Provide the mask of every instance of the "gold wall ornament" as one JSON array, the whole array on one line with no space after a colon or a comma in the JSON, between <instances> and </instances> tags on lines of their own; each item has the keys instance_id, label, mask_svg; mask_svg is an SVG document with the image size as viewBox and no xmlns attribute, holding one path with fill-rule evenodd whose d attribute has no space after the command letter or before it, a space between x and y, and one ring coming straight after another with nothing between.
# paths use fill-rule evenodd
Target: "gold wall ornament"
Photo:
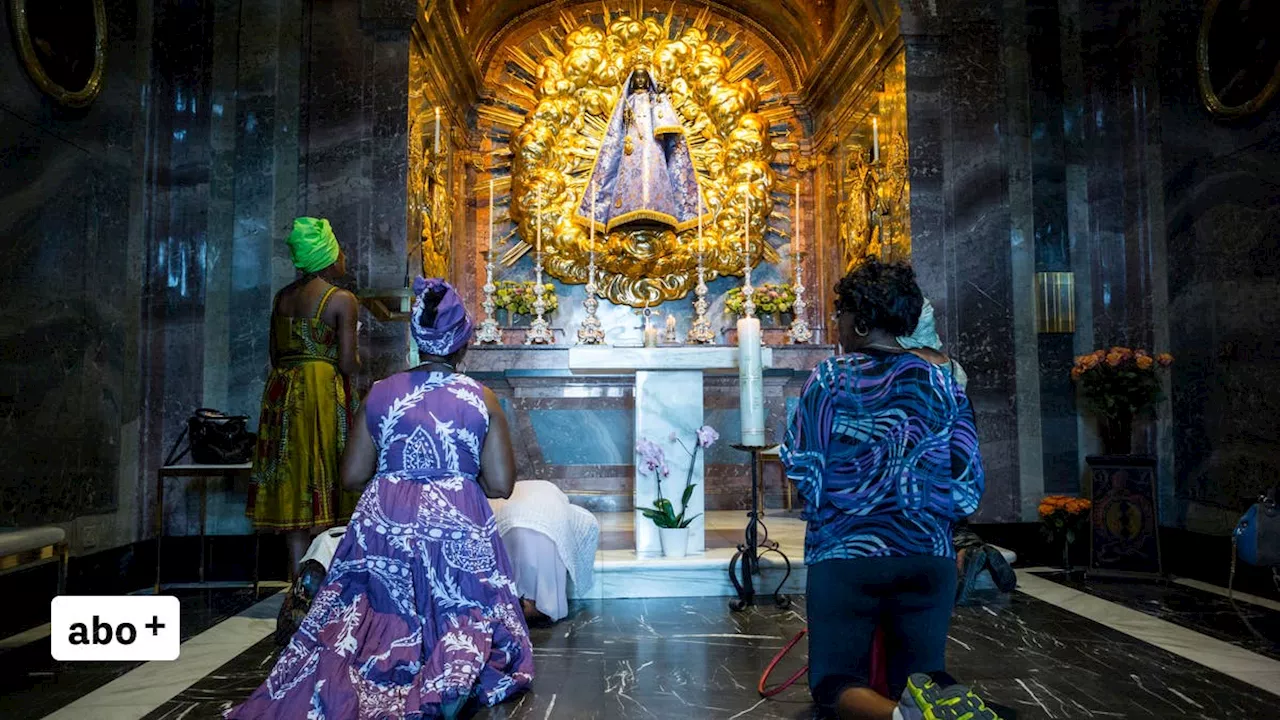
<instances>
[{"instance_id":1,"label":"gold wall ornament","mask_svg":"<svg viewBox=\"0 0 1280 720\"><path fill-rule=\"evenodd\" d=\"M81 108L90 105L100 92L106 63L107 23L104 0L84 0L73 7L66 7L70 3L49 1L10 0L10 19L19 56L25 69L39 89L60 105L72 108Z\"/></svg>"},{"instance_id":2,"label":"gold wall ornament","mask_svg":"<svg viewBox=\"0 0 1280 720\"><path fill-rule=\"evenodd\" d=\"M540 32L532 41L507 50L517 71L500 77L489 101L479 108L481 130L513 125L512 108L524 106L528 110L509 134L512 181L511 216L522 238L531 238L539 220L544 230L544 267L549 274L565 283L585 283L588 260L587 222L580 209L613 113L635 68L644 67L667 96L676 117L654 119L685 138L707 213L704 228L706 278L743 274L740 246L745 203L751 207L750 264L779 261L776 250L764 239L774 212L771 126L788 122L789 108L782 120L768 120L783 107L783 94L768 65L767 55L749 34L707 29L711 15L704 8L691 17L648 13L643 19L624 13L574 17L562 13L558 26ZM696 222L670 226L627 223L596 235L599 294L614 302L638 307L684 297L697 282ZM530 249L523 239L503 257L509 265ZM540 217L535 200L540 191L546 203Z\"/></svg>"},{"instance_id":3,"label":"gold wall ornament","mask_svg":"<svg viewBox=\"0 0 1280 720\"><path fill-rule=\"evenodd\" d=\"M421 274L426 277L453 278L453 241L460 205L456 200L458 179L463 176L468 155L455 151L450 111L429 93L426 79L432 68L424 46L415 35L411 46L410 65L409 167L407 196L409 209L410 238L417 240L408 244L408 256L419 254Z\"/></svg>"},{"instance_id":4,"label":"gold wall ornament","mask_svg":"<svg viewBox=\"0 0 1280 720\"><path fill-rule=\"evenodd\" d=\"M1280 36L1276 32L1280 24L1280 4L1273 0L1249 4L1233 0L1206 0L1198 33L1196 62L1199 89L1204 106L1214 115L1225 118L1240 118L1256 113L1273 98L1280 88Z\"/></svg>"}]
</instances>

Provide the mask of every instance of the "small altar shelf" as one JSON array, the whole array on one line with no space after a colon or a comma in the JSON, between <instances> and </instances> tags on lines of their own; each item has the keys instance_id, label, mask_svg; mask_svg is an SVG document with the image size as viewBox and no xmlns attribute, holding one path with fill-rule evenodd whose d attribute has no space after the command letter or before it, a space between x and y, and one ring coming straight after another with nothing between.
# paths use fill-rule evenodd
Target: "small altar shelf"
<instances>
[{"instance_id":1,"label":"small altar shelf","mask_svg":"<svg viewBox=\"0 0 1280 720\"><path fill-rule=\"evenodd\" d=\"M413 296L411 288L394 288L363 291L357 294L358 299L379 322L404 322L408 320L411 314L411 303Z\"/></svg>"}]
</instances>

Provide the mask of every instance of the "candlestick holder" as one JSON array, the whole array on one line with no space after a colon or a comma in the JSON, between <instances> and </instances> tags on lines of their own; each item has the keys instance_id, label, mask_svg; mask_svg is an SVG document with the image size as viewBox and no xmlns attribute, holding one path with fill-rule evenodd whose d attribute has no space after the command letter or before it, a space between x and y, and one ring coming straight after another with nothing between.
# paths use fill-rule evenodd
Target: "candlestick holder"
<instances>
[{"instance_id":1,"label":"candlestick holder","mask_svg":"<svg viewBox=\"0 0 1280 720\"><path fill-rule=\"evenodd\" d=\"M743 301L743 317L748 318L755 318L755 305L753 299L754 289L751 283L751 274L752 270L750 262L750 256L749 252L744 252L744 282L742 291Z\"/></svg>"},{"instance_id":2,"label":"candlestick holder","mask_svg":"<svg viewBox=\"0 0 1280 720\"><path fill-rule=\"evenodd\" d=\"M687 342L695 344L711 344L715 342L715 333L708 317L709 303L707 299L708 289L705 282L705 270L702 253L699 253L697 272L698 281L695 290L695 299L694 304L695 315L687 335Z\"/></svg>"},{"instance_id":3,"label":"candlestick holder","mask_svg":"<svg viewBox=\"0 0 1280 720\"><path fill-rule=\"evenodd\" d=\"M587 314L577 332L578 343L582 345L596 345L603 344L605 337L601 322L596 315L599 303L597 297L598 290L595 275L594 252L591 252L588 270L588 281L586 285L586 296L582 304Z\"/></svg>"},{"instance_id":4,"label":"candlestick holder","mask_svg":"<svg viewBox=\"0 0 1280 720\"><path fill-rule=\"evenodd\" d=\"M804 344L810 342L814 336L806 319L807 309L807 304L804 298L805 290L802 277L802 260L803 254L797 251L794 255L795 273L795 282L794 291L796 299L793 304L793 319L788 334L792 344Z\"/></svg>"},{"instance_id":5,"label":"candlestick holder","mask_svg":"<svg viewBox=\"0 0 1280 720\"><path fill-rule=\"evenodd\" d=\"M554 336L545 317L546 305L544 295L542 254L538 251L535 262L535 283L533 289L535 300L533 304L535 315L526 334L525 345L542 345L554 343Z\"/></svg>"},{"instance_id":6,"label":"candlestick holder","mask_svg":"<svg viewBox=\"0 0 1280 720\"><path fill-rule=\"evenodd\" d=\"M767 527L760 518L762 504L760 496L761 472L761 455L769 447L734 444L733 448L751 454L751 504L747 515L748 519L744 532L744 542L739 544L729 564L729 573L737 598L729 603L729 607L736 613L758 602L754 579L760 575L760 557L769 553L775 553L785 568L782 579L772 593L774 604L784 610L791 606L791 599L781 591L791 573L791 565L789 559L781 549L778 542L769 539Z\"/></svg>"},{"instance_id":7,"label":"candlestick holder","mask_svg":"<svg viewBox=\"0 0 1280 720\"><path fill-rule=\"evenodd\" d=\"M486 259L486 281L483 287L484 298L482 304L485 315L476 333L476 341L481 344L500 344L502 340L502 333L494 316L496 305L494 298L496 287L494 280L494 271L493 254L491 250L485 251Z\"/></svg>"}]
</instances>

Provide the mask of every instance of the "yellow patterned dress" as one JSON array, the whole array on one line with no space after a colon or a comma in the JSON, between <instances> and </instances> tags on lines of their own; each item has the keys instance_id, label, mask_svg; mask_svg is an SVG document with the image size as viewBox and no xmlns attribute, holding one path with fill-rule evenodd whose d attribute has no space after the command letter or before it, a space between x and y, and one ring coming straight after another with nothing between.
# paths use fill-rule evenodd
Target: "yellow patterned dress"
<instances>
[{"instance_id":1,"label":"yellow patterned dress","mask_svg":"<svg viewBox=\"0 0 1280 720\"><path fill-rule=\"evenodd\" d=\"M273 314L271 331L277 347L277 360L264 389L253 475L246 513L257 529L284 531L346 524L360 495L341 490L339 467L355 408L348 380L337 366L338 351L337 332L320 319L335 288L328 289L313 318L290 318Z\"/></svg>"}]
</instances>

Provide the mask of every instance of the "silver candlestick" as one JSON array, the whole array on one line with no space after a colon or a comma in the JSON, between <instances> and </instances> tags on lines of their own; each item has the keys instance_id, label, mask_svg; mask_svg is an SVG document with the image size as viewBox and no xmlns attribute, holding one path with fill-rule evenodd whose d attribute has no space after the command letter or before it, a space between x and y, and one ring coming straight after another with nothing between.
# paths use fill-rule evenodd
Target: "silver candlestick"
<instances>
[{"instance_id":1,"label":"silver candlestick","mask_svg":"<svg viewBox=\"0 0 1280 720\"><path fill-rule=\"evenodd\" d=\"M794 291L796 298L793 305L793 319L788 334L793 344L804 344L811 341L813 334L806 319L807 304L804 298L805 291L802 279L802 252L796 252L794 256L795 270L795 282Z\"/></svg>"},{"instance_id":2,"label":"silver candlestick","mask_svg":"<svg viewBox=\"0 0 1280 720\"><path fill-rule=\"evenodd\" d=\"M702 256L700 252L697 271L698 279L695 291L696 298L694 304L695 315L687 336L687 341L696 344L710 344L715 342L715 335L708 317L709 303L706 298L708 291L705 281L705 269Z\"/></svg>"},{"instance_id":3,"label":"silver candlestick","mask_svg":"<svg viewBox=\"0 0 1280 720\"><path fill-rule=\"evenodd\" d=\"M492 249L486 253L486 281L483 287L484 299L482 305L485 315L476 334L476 341L482 344L500 344L502 340L502 333L494 316L496 305L494 298L496 287L493 276L494 266Z\"/></svg>"},{"instance_id":4,"label":"silver candlestick","mask_svg":"<svg viewBox=\"0 0 1280 720\"><path fill-rule=\"evenodd\" d=\"M605 337L601 322L596 315L599 303L597 298L598 288L596 284L594 253L594 248L589 255L588 278L586 289L586 296L582 304L587 314L577 332L578 343L584 345L596 345L603 344Z\"/></svg>"},{"instance_id":5,"label":"silver candlestick","mask_svg":"<svg viewBox=\"0 0 1280 720\"><path fill-rule=\"evenodd\" d=\"M554 337L548 322L544 317L546 310L546 302L544 298L545 289L543 283L543 269L541 253L539 252L536 257L535 272L535 284L533 288L535 299L533 306L535 315L526 334L525 345L531 345L554 344Z\"/></svg>"},{"instance_id":6,"label":"silver candlestick","mask_svg":"<svg viewBox=\"0 0 1280 720\"><path fill-rule=\"evenodd\" d=\"M546 304L544 297L542 245L542 215L543 205L540 191L538 197L537 240L535 262L535 284L533 288L535 299L533 306L535 316L526 335L525 345L533 345L554 344L554 337L548 322L545 318Z\"/></svg>"}]
</instances>

